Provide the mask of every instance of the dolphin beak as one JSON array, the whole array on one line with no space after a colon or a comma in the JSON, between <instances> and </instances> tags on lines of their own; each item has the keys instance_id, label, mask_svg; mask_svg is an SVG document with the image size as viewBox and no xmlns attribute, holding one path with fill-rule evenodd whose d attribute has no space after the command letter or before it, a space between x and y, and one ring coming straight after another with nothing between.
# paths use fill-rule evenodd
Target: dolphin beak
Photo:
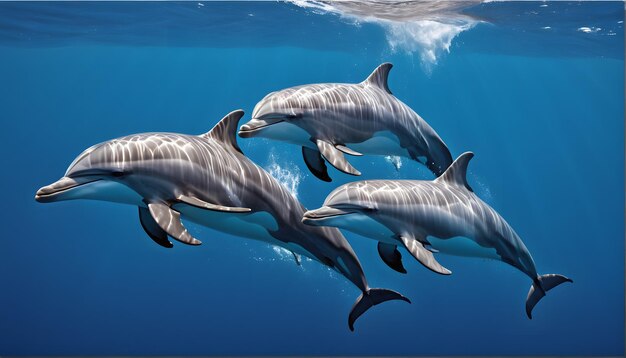
<instances>
[{"instance_id":1,"label":"dolphin beak","mask_svg":"<svg viewBox=\"0 0 626 358\"><path fill-rule=\"evenodd\" d=\"M325 206L321 207L321 208L305 212L303 216L302 223L313 226L323 226L326 220L335 217L345 215L353 213L352 211Z\"/></svg>"},{"instance_id":2,"label":"dolphin beak","mask_svg":"<svg viewBox=\"0 0 626 358\"><path fill-rule=\"evenodd\" d=\"M40 188L35 195L35 200L41 203L46 203L63 200L62 195L75 188L84 185L100 180L99 178L89 177L78 177L76 178L64 177L47 186Z\"/></svg>"},{"instance_id":3,"label":"dolphin beak","mask_svg":"<svg viewBox=\"0 0 626 358\"><path fill-rule=\"evenodd\" d=\"M248 138L253 137L256 133L264 128L284 121L284 119L280 118L275 118L259 119L253 118L247 123L241 126L238 133L240 137L244 138Z\"/></svg>"}]
</instances>

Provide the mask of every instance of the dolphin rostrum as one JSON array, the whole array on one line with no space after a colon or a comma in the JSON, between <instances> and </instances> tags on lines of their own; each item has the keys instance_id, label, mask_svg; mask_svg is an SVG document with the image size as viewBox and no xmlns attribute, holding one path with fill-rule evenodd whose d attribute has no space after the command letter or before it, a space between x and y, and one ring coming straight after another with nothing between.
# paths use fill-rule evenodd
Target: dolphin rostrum
<instances>
[{"instance_id":1,"label":"dolphin rostrum","mask_svg":"<svg viewBox=\"0 0 626 358\"><path fill-rule=\"evenodd\" d=\"M301 219L305 209L291 193L268 173L248 159L241 151L236 141L237 124L244 112L239 110L228 114L208 133L198 136L167 133L150 133L127 136L96 145L86 150L71 164L64 177L52 184L38 190L35 199L43 203L75 199L92 199L116 202L137 206L141 223L148 236L161 246L173 247L167 236L187 244L200 245L200 241L192 236L181 222L181 218L227 233L255 239L286 248L294 253L305 255L330 267L342 274L363 292L349 314L349 326L352 331L354 321L369 308L384 301L397 299L409 302L407 298L391 290L369 288L361 266L350 245L337 229L313 227L302 224Z\"/></svg>"},{"instance_id":2,"label":"dolphin rostrum","mask_svg":"<svg viewBox=\"0 0 626 358\"><path fill-rule=\"evenodd\" d=\"M317 226L328 226L342 228L379 241L377 249L384 262L397 271L405 273L397 245L403 247L424 266L437 273L446 275L452 273L436 260L433 254L439 252L455 255L490 258L502 261L520 270L533 280L526 302L526 313L530 319L533 308L548 290L564 282L573 282L568 278L557 274L538 275L533 259L521 239L499 214L476 196L466 180L467 166L474 153L466 152L459 157L442 175L433 181L401 180L381 180L352 182L336 188L326 199L323 207L305 213L303 219L306 224Z\"/></svg>"},{"instance_id":3,"label":"dolphin rostrum","mask_svg":"<svg viewBox=\"0 0 626 358\"><path fill-rule=\"evenodd\" d=\"M387 80L392 64L384 63L375 69L367 79L357 84L339 84L335 83L306 85L289 88L269 94L255 106L251 120L240 128L239 135L245 138L257 136L280 140L302 146L302 153L307 166L315 176L324 181L331 181L327 171L325 160L342 172L360 176L360 172L349 163L344 154L359 156L363 154L392 155L407 157L426 165L438 177L452 162L452 157L446 145L438 135L421 117L405 104L393 96L387 85Z\"/></svg>"}]
</instances>

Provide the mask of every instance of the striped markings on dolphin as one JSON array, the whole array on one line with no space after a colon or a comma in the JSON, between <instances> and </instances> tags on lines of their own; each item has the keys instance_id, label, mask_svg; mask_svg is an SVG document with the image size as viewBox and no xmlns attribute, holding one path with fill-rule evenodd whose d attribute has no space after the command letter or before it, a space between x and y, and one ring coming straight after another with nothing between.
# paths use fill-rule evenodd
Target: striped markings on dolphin
<instances>
[{"instance_id":1,"label":"striped markings on dolphin","mask_svg":"<svg viewBox=\"0 0 626 358\"><path fill-rule=\"evenodd\" d=\"M251 120L240 127L239 136L246 138L258 136L287 142L301 146L304 160L310 171L321 180L331 181L327 168L326 161L342 172L353 175L362 174L346 159L345 155L358 156L365 154L403 156L425 164L437 177L452 163L452 157L446 145L436 132L418 114L392 94L388 86L388 75L393 64L383 63L375 69L367 79L357 84L328 83L297 86L270 93L255 106Z\"/></svg>"},{"instance_id":2,"label":"striped markings on dolphin","mask_svg":"<svg viewBox=\"0 0 626 358\"><path fill-rule=\"evenodd\" d=\"M43 203L77 199L93 199L133 205L138 208L141 225L151 239L163 247L172 248L169 237L188 245L200 245L201 241L191 235L182 223L181 218L220 231L239 236L263 241L290 250L299 264L298 255L304 255L336 270L362 291L349 314L348 323L351 330L357 318L374 305L390 300L410 301L399 293L384 289L369 288L360 263L350 245L338 229L304 225L300 220L306 209L289 191L268 173L248 159L239 148L236 136L238 123L244 112L239 109L227 115L208 133L198 136L169 133L148 133L132 135L108 141L89 148L75 159L61 179L38 190L34 199Z\"/></svg>"},{"instance_id":3,"label":"striped markings on dolphin","mask_svg":"<svg viewBox=\"0 0 626 358\"><path fill-rule=\"evenodd\" d=\"M518 269L531 278L533 282L526 300L526 314L532 319L532 310L547 291L565 282L573 282L568 277L554 274L538 275L532 257L521 239L511 227L497 212L478 197L467 182L466 175L468 164L474 153L466 152L460 156L441 176L432 181L416 180L377 180L352 182L339 187L329 194L321 208L305 212L303 222L309 225L335 227L345 229L378 241L378 251L383 261L395 271L406 273L398 246L404 247L416 259L427 268L439 274L447 275L452 273L437 261L434 255L438 252L455 255L490 258L504 262Z\"/></svg>"}]
</instances>

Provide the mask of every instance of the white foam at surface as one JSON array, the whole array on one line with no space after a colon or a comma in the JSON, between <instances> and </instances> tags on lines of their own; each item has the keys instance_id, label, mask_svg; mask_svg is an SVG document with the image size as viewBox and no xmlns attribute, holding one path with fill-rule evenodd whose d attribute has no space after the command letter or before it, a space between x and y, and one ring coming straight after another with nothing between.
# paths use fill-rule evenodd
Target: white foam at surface
<instances>
[{"instance_id":1,"label":"white foam at surface","mask_svg":"<svg viewBox=\"0 0 626 358\"><path fill-rule=\"evenodd\" d=\"M594 33L599 31L603 29L596 27L581 27L576 30L585 33Z\"/></svg>"},{"instance_id":2,"label":"white foam at surface","mask_svg":"<svg viewBox=\"0 0 626 358\"><path fill-rule=\"evenodd\" d=\"M449 53L452 40L459 34L474 26L474 24L466 23L455 24L445 23L429 20L424 20L409 23L387 22L382 22L381 25L386 29L387 41L392 51L403 51L409 53L419 53L421 62L429 69L431 65L435 65L442 53Z\"/></svg>"},{"instance_id":3,"label":"white foam at surface","mask_svg":"<svg viewBox=\"0 0 626 358\"><path fill-rule=\"evenodd\" d=\"M479 21L471 17L461 13L462 9L480 1L469 1L463 2L449 1L431 2L427 1L407 2L392 6L387 2L383 1L337 2L324 2L316 0L288 0L292 3L300 7L312 9L317 13L332 13L349 20L356 25L363 23L373 23L382 27L385 31L388 44L392 52L402 51L409 54L418 53L425 70L429 71L443 53L449 53L453 39L461 33L474 27Z\"/></svg>"}]
</instances>

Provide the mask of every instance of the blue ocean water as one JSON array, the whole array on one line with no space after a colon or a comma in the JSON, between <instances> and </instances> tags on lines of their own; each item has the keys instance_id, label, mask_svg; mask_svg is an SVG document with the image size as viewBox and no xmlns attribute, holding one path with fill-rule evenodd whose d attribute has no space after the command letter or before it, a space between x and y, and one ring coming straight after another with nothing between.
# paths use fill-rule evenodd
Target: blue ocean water
<instances>
[{"instance_id":1,"label":"blue ocean water","mask_svg":"<svg viewBox=\"0 0 626 358\"><path fill-rule=\"evenodd\" d=\"M398 8L296 1L287 2L0 2L0 140L2 144L3 236L0 240L0 355L356 355L624 355L624 2L479 2L439 9L434 4L397 4ZM450 277L435 275L413 260L405 260L406 276L391 270L379 259L374 241L344 232L362 263L371 286L395 289L414 303L390 302L374 307L357 322L354 334L347 329L347 314L360 292L341 276L312 261L296 266L290 253L263 244L188 224L193 234L205 242L199 248L177 244L170 251L154 244L141 229L135 207L92 201L72 201L43 205L33 201L35 190L58 179L76 155L93 144L127 134L156 131L203 134L230 110L241 108L249 115L256 102L269 92L300 84L323 82L361 82L380 62L393 62L389 85L394 94L421 115L444 139L455 157L468 149L476 154L470 165L469 181L480 197L495 208L523 238L541 273L561 273L575 281L550 291L528 320L523 310L530 279L502 262L439 255L439 261L454 272ZM333 187L358 179L332 170L333 183L323 183L308 172L297 147L265 139L238 139L243 152L289 187L308 208L319 207ZM367 156L350 160L369 178L433 179L425 168L405 159L393 166L393 158Z\"/></svg>"}]
</instances>

